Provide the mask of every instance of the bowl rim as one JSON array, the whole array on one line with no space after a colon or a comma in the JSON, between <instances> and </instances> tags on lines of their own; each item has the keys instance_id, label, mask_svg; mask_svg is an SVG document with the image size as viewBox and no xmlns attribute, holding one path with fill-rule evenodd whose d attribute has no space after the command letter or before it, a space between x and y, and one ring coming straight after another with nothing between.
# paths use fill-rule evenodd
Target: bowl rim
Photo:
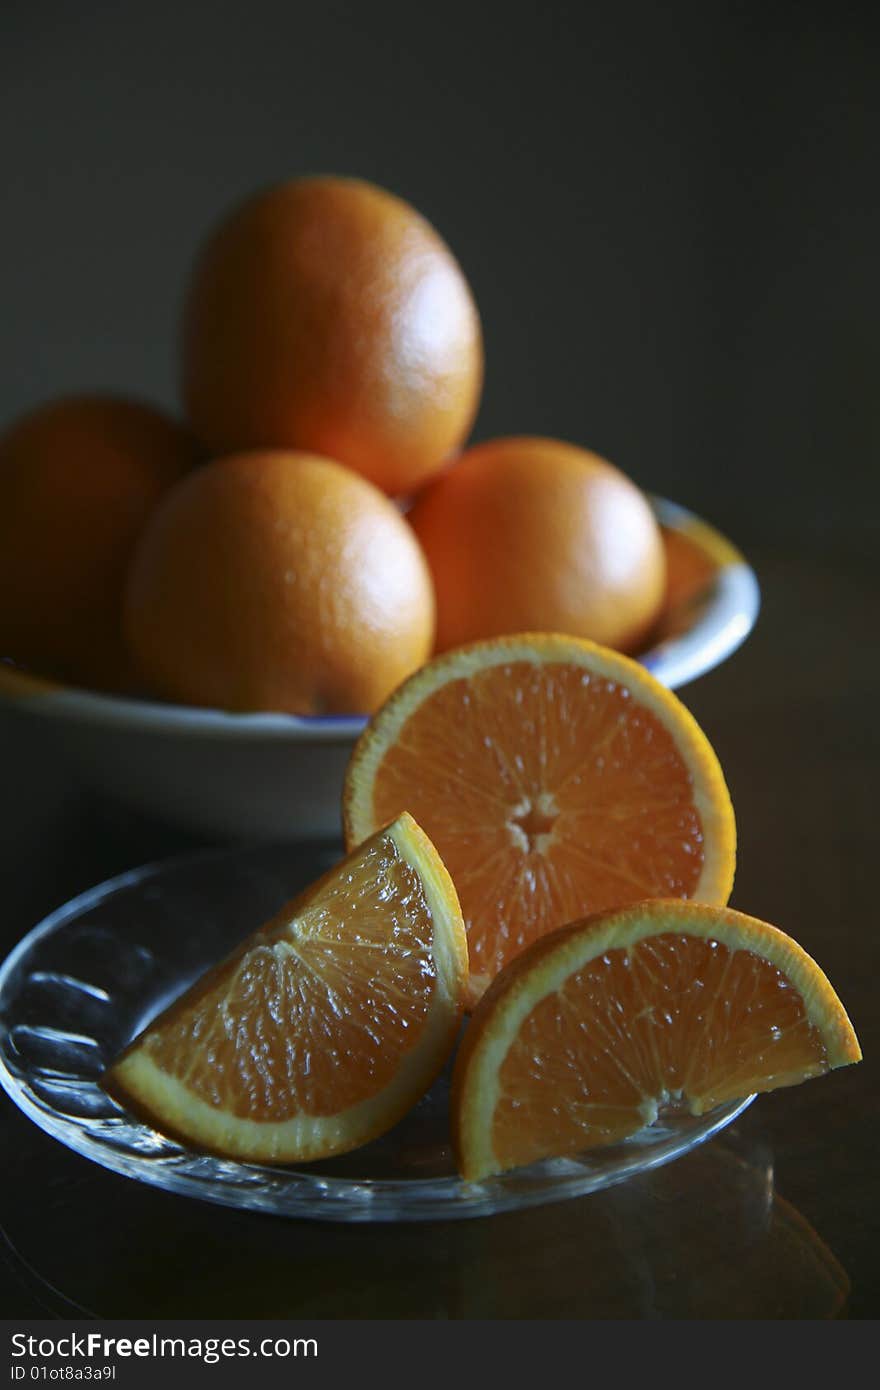
<instances>
[{"instance_id":1,"label":"bowl rim","mask_svg":"<svg viewBox=\"0 0 880 1390\"><path fill-rule=\"evenodd\" d=\"M366 716L338 715L306 716L273 712L241 712L182 705L144 698L114 695L63 684L28 672L0 659L0 702L34 713L111 728L234 740L277 740L313 743L346 743L357 737L369 722ZM702 603L692 626L636 655L636 659L667 688L677 689L717 666L738 648L753 628L760 608L760 592L756 574L739 550L720 531L684 506L653 494L647 496L660 525L687 538L711 560L715 570L707 598Z\"/></svg>"}]
</instances>

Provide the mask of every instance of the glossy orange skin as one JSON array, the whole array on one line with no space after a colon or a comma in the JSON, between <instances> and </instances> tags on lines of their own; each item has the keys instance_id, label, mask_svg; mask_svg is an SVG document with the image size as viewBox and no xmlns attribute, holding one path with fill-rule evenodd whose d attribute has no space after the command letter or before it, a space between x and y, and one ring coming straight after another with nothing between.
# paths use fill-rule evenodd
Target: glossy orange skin
<instances>
[{"instance_id":1,"label":"glossy orange skin","mask_svg":"<svg viewBox=\"0 0 880 1390\"><path fill-rule=\"evenodd\" d=\"M276 451L233 455L215 462L183 482L160 506L143 536L132 565L125 601L125 631L141 672L157 694L179 702L243 711L272 710L306 714L370 712L429 655L433 636L434 604L430 574L418 543L395 505L365 480L334 461L299 453Z\"/></svg>"},{"instance_id":2,"label":"glossy orange skin","mask_svg":"<svg viewBox=\"0 0 880 1390\"><path fill-rule=\"evenodd\" d=\"M437 600L437 651L442 651L476 640L524 631L550 631L585 637L622 651L635 651L658 615L664 592L665 557L659 528L643 493L617 469L593 453L564 442L539 438L503 438L474 446L419 495L408 517L425 550L434 578Z\"/></svg>"},{"instance_id":3,"label":"glossy orange skin","mask_svg":"<svg viewBox=\"0 0 880 1390\"><path fill-rule=\"evenodd\" d=\"M426 220L404 201L366 182L334 177L296 179L265 191L243 204L213 232L203 247L191 279L183 320L183 394L192 427L212 452L284 447L326 455L346 464L392 495L413 490L462 445L475 417L482 385L482 339L478 314L466 280L446 244Z\"/></svg>"},{"instance_id":4,"label":"glossy orange skin","mask_svg":"<svg viewBox=\"0 0 880 1390\"><path fill-rule=\"evenodd\" d=\"M136 540L149 514L166 490L196 463L197 447L185 430L157 409L139 402L98 395L68 398L48 403L16 421L0 439L0 652L42 674L89 687L120 689L129 687L133 678L121 631L121 598L127 567Z\"/></svg>"}]
</instances>

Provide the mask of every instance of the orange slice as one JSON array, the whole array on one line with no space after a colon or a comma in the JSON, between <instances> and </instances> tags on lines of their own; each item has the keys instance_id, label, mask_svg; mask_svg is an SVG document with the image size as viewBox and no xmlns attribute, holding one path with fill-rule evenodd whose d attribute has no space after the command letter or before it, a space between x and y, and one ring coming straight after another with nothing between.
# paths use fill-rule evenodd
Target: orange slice
<instances>
[{"instance_id":1,"label":"orange slice","mask_svg":"<svg viewBox=\"0 0 880 1390\"><path fill-rule=\"evenodd\" d=\"M607 913L560 929L525 952L498 977L475 1011L456 1059L452 1092L452 1123L458 1162L464 1177L474 1182L509 1168L617 1142L648 1125L667 1107L682 1107L699 1116L725 1101L797 1083L860 1059L860 1047L842 1005L822 971L797 943L776 928L737 912L691 903L654 901Z\"/></svg>"},{"instance_id":2,"label":"orange slice","mask_svg":"<svg viewBox=\"0 0 880 1390\"><path fill-rule=\"evenodd\" d=\"M652 897L681 897L724 905L732 887L735 859L735 819L720 766L708 741L682 703L635 662L597 644L564 636L533 634L475 644L437 658L404 683L377 714L356 745L346 777L344 817L348 845L358 843L399 812L407 808L430 835L456 883L468 933L472 1002L506 963L544 933L593 912Z\"/></svg>"},{"instance_id":3,"label":"orange slice","mask_svg":"<svg viewBox=\"0 0 880 1390\"><path fill-rule=\"evenodd\" d=\"M392 1127L430 1085L450 1053L458 1028L467 962L464 930L454 887L432 844L406 814L375 836L248 938L230 958L206 974L131 1044L105 1075L106 1090L162 1131L207 1150L238 1159L277 1162L309 1160L351 1150Z\"/></svg>"}]
</instances>

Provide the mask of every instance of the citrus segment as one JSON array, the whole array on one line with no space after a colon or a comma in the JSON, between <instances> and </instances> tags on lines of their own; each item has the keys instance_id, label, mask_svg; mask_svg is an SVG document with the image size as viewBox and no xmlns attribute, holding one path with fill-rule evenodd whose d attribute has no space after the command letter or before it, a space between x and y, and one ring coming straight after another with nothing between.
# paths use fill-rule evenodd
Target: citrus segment
<instances>
[{"instance_id":1,"label":"citrus segment","mask_svg":"<svg viewBox=\"0 0 880 1390\"><path fill-rule=\"evenodd\" d=\"M457 1059L453 1085L453 1130L462 1173L471 1180L547 1157L566 1155L621 1140L652 1123L664 1109L681 1107L698 1116L728 1100L797 1083L859 1059L860 1047L841 1003L818 966L792 939L771 926L736 912L689 903L655 901L609 913L560 929L518 958L494 983L473 1016Z\"/></svg>"},{"instance_id":2,"label":"citrus segment","mask_svg":"<svg viewBox=\"0 0 880 1390\"><path fill-rule=\"evenodd\" d=\"M107 1073L106 1089L148 1117L159 1129L228 1156L277 1162L316 1158L350 1149L391 1127L426 1089L447 1058L457 1029L466 964L466 944L454 889L434 849L410 817L404 815L254 933L233 956L209 972L137 1039Z\"/></svg>"},{"instance_id":3,"label":"citrus segment","mask_svg":"<svg viewBox=\"0 0 880 1390\"><path fill-rule=\"evenodd\" d=\"M348 771L345 800L346 833L352 845L406 807L427 828L457 886L468 933L473 998L509 959L545 933L589 913L651 897L694 898L723 905L733 884L735 821L722 774L710 745L682 703L631 660L580 639L532 635L471 646L435 660L404 684L374 719L356 748Z\"/></svg>"}]
</instances>

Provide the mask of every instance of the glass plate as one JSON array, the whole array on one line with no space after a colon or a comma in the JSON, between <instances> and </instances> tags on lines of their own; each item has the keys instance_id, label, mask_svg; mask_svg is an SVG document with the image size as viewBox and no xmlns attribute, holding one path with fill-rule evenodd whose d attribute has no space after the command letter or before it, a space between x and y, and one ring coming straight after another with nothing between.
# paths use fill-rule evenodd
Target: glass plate
<instances>
[{"instance_id":1,"label":"glass plate","mask_svg":"<svg viewBox=\"0 0 880 1390\"><path fill-rule=\"evenodd\" d=\"M456 1176L448 1135L448 1074L442 1077L402 1123L384 1137L347 1155L290 1169L226 1161L188 1149L127 1114L104 1094L97 1082L106 1064L175 995L328 866L336 854L300 846L261 846L200 854L133 870L82 894L44 920L15 948L0 971L0 1081L15 1103L46 1132L73 1150L116 1172L168 1190L226 1205L301 1218L346 1221L445 1219L482 1216L580 1196L676 1158L729 1125L753 1098L725 1105L698 1119L684 1114L653 1125L622 1144L574 1158L547 1161L477 1184L467 1185Z\"/></svg>"}]
</instances>

